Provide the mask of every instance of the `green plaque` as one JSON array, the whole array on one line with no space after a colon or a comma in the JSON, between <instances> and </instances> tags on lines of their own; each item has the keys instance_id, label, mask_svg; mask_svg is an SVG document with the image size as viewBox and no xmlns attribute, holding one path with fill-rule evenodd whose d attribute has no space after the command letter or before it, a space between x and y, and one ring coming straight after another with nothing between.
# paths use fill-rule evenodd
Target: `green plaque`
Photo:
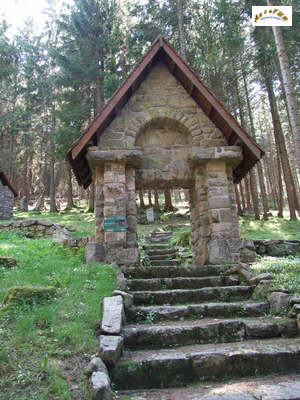
<instances>
[{"instance_id":1,"label":"green plaque","mask_svg":"<svg viewBox=\"0 0 300 400\"><path fill-rule=\"evenodd\" d=\"M104 231L107 232L119 232L126 231L126 217L124 216L113 216L109 217L104 217Z\"/></svg>"}]
</instances>

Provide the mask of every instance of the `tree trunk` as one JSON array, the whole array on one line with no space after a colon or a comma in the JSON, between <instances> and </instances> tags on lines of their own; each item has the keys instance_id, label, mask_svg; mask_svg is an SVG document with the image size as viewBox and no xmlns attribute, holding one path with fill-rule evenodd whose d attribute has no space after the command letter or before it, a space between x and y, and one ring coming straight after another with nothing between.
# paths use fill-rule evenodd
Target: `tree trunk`
<instances>
[{"instance_id":1,"label":"tree trunk","mask_svg":"<svg viewBox=\"0 0 300 400\"><path fill-rule=\"evenodd\" d=\"M148 196L148 204L151 208L152 204L152 199L151 190L148 190L148 194L147 192Z\"/></svg>"},{"instance_id":2,"label":"tree trunk","mask_svg":"<svg viewBox=\"0 0 300 400\"><path fill-rule=\"evenodd\" d=\"M182 58L186 61L187 57L186 56L186 40L184 27L183 14L184 14L183 7L183 1L185 0L177 0L177 9L178 27L179 33L180 49L180 53Z\"/></svg>"},{"instance_id":3,"label":"tree trunk","mask_svg":"<svg viewBox=\"0 0 300 400\"><path fill-rule=\"evenodd\" d=\"M141 208L145 208L145 206L143 192L142 190L139 190L138 194L139 192L140 207Z\"/></svg>"},{"instance_id":4,"label":"tree trunk","mask_svg":"<svg viewBox=\"0 0 300 400\"><path fill-rule=\"evenodd\" d=\"M259 181L260 191L262 199L263 209L263 217L265 220L268 219L269 206L268 201L264 179L262 167L260 160L259 162L258 160L257 167Z\"/></svg>"},{"instance_id":5,"label":"tree trunk","mask_svg":"<svg viewBox=\"0 0 300 400\"><path fill-rule=\"evenodd\" d=\"M154 190L154 195L155 203L154 208L158 210L160 209L159 201L159 197L158 190Z\"/></svg>"},{"instance_id":6,"label":"tree trunk","mask_svg":"<svg viewBox=\"0 0 300 400\"><path fill-rule=\"evenodd\" d=\"M249 181L248 176L245 176L244 179L245 191L246 207L246 208L249 213L252 209L250 195L249 185Z\"/></svg>"},{"instance_id":7,"label":"tree trunk","mask_svg":"<svg viewBox=\"0 0 300 400\"><path fill-rule=\"evenodd\" d=\"M165 203L164 210L167 211L173 211L174 209L173 205L172 204L171 193L170 189L165 189L164 192L165 199Z\"/></svg>"},{"instance_id":8,"label":"tree trunk","mask_svg":"<svg viewBox=\"0 0 300 400\"><path fill-rule=\"evenodd\" d=\"M275 142L279 152L283 173L287 194L289 208L290 214L290 219L293 220L297 219L296 214L296 200L293 189L294 185L293 179L291 173L285 142L282 130L277 107L270 77L265 75L265 82L271 111L274 130Z\"/></svg>"},{"instance_id":9,"label":"tree trunk","mask_svg":"<svg viewBox=\"0 0 300 400\"><path fill-rule=\"evenodd\" d=\"M258 194L257 183L254 169L253 169L251 170L250 171L250 184L251 194L253 202L253 207L256 221L260 219L259 208ZM255 141L256 139L255 129L254 125L251 106L250 101L247 83L245 73L242 62L241 64L242 68L241 67L246 99L247 109L250 122L251 136L252 136ZM266 218L266 214L264 214L265 216Z\"/></svg>"},{"instance_id":10,"label":"tree trunk","mask_svg":"<svg viewBox=\"0 0 300 400\"><path fill-rule=\"evenodd\" d=\"M278 170L278 217L283 218L283 189L281 171L281 167L280 156L278 147L276 147L277 158Z\"/></svg>"},{"instance_id":11,"label":"tree trunk","mask_svg":"<svg viewBox=\"0 0 300 400\"><path fill-rule=\"evenodd\" d=\"M95 193L95 186L93 181L90 185L89 190L88 207L88 211L90 212L94 212Z\"/></svg>"},{"instance_id":12,"label":"tree trunk","mask_svg":"<svg viewBox=\"0 0 300 400\"><path fill-rule=\"evenodd\" d=\"M50 162L49 166L50 172L50 212L57 212L56 202L55 199L56 195L55 174L55 144L52 138L50 136ZM54 115L52 119L52 124L53 130L55 129L56 121Z\"/></svg>"},{"instance_id":13,"label":"tree trunk","mask_svg":"<svg viewBox=\"0 0 300 400\"><path fill-rule=\"evenodd\" d=\"M289 66L288 59L286 52L281 29L279 26L272 26L273 33L274 35L277 53L284 85L284 89L286 97L288 109L288 112L291 124L295 145L296 154L298 170L300 174L300 118L297 112L297 105L296 96L292 79ZM268 4L272 6L273 5L271 0L268 0Z\"/></svg>"},{"instance_id":14,"label":"tree trunk","mask_svg":"<svg viewBox=\"0 0 300 400\"><path fill-rule=\"evenodd\" d=\"M67 171L67 201L66 210L69 210L73 208L74 206L73 197L72 178L72 171L69 163L66 163Z\"/></svg>"},{"instance_id":15,"label":"tree trunk","mask_svg":"<svg viewBox=\"0 0 300 400\"><path fill-rule=\"evenodd\" d=\"M243 187L242 182L240 182L239 187L241 195L242 211L243 212L245 212L246 208L245 199Z\"/></svg>"},{"instance_id":16,"label":"tree trunk","mask_svg":"<svg viewBox=\"0 0 300 400\"><path fill-rule=\"evenodd\" d=\"M236 203L237 205L238 215L241 215L242 214L242 210L241 205L240 197L238 189L238 185L236 184L234 185L235 193Z\"/></svg>"}]
</instances>

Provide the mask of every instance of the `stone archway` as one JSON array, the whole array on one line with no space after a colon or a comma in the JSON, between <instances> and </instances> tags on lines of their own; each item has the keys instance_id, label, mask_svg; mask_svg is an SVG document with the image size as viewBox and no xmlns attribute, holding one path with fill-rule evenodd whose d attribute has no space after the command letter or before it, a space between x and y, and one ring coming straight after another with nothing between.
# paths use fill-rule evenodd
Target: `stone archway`
<instances>
[{"instance_id":1,"label":"stone archway","mask_svg":"<svg viewBox=\"0 0 300 400\"><path fill-rule=\"evenodd\" d=\"M141 62L120 87L91 125L68 152L68 158L79 182L86 188L93 179L96 185L95 219L96 223L94 240L90 245L93 260L131 264L138 260L136 233L136 212L135 195L137 189L150 187L154 188L178 187L190 190L193 256L195 265L202 265L206 263L238 262L240 243L233 185L233 181L238 182L264 153L244 131L163 38L158 38Z\"/></svg>"}]
</instances>

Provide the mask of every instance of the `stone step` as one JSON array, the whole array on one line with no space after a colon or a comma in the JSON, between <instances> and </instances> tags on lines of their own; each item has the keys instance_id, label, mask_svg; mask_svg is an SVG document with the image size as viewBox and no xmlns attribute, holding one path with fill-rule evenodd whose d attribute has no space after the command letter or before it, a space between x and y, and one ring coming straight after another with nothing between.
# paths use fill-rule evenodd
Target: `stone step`
<instances>
[{"instance_id":1,"label":"stone step","mask_svg":"<svg viewBox=\"0 0 300 400\"><path fill-rule=\"evenodd\" d=\"M174 259L176 259L176 256L179 254L176 252L174 252L170 254L165 254L153 255L149 256L148 254L148 259L152 261L166 261Z\"/></svg>"},{"instance_id":2,"label":"stone step","mask_svg":"<svg viewBox=\"0 0 300 400\"><path fill-rule=\"evenodd\" d=\"M255 375L264 375L278 373L300 372L300 339L266 339L262 341L251 340L242 342L221 344L210 344L180 347L175 349L167 349L163 350L126 352L113 371L111 377L117 389L143 389L186 386L193 382L209 380L218 381L227 377L247 377Z\"/></svg>"},{"instance_id":3,"label":"stone step","mask_svg":"<svg viewBox=\"0 0 300 400\"><path fill-rule=\"evenodd\" d=\"M263 315L269 311L269 302L255 302L249 301L245 302L241 301L236 303L231 302L207 303L169 306L134 306L126 311L126 315L127 319L134 322L156 321L174 321L186 319L203 318L214 318L221 317L225 318L232 317L257 317Z\"/></svg>"},{"instance_id":4,"label":"stone step","mask_svg":"<svg viewBox=\"0 0 300 400\"><path fill-rule=\"evenodd\" d=\"M164 289L185 289L190 288L195 289L207 287L222 286L233 286L239 284L239 279L235 277L231 276L222 277L220 276L214 276L210 277L188 277L166 278L140 279L127 280L127 285L129 289L135 291L148 290L152 290L154 291Z\"/></svg>"},{"instance_id":5,"label":"stone step","mask_svg":"<svg viewBox=\"0 0 300 400\"><path fill-rule=\"evenodd\" d=\"M170 260L158 259L160 260L155 259L157 260L151 261L151 264L154 266L172 266L179 265L181 264L181 260L175 260L177 259Z\"/></svg>"},{"instance_id":6,"label":"stone step","mask_svg":"<svg viewBox=\"0 0 300 400\"><path fill-rule=\"evenodd\" d=\"M198 344L234 342L252 339L264 338L289 337L294 337L298 335L298 327L295 319L257 318L249 318L247 319L235 318L230 320L218 319L206 319L190 321L179 321L170 323L161 323L153 325L130 325L123 328L122 332L125 348L130 350L153 349L157 349Z\"/></svg>"},{"instance_id":7,"label":"stone step","mask_svg":"<svg viewBox=\"0 0 300 400\"><path fill-rule=\"evenodd\" d=\"M164 248L166 249L151 250L147 250L147 253L149 257L163 255L171 255L178 252L177 251L175 248Z\"/></svg>"},{"instance_id":8,"label":"stone step","mask_svg":"<svg viewBox=\"0 0 300 400\"><path fill-rule=\"evenodd\" d=\"M167 244L169 240L170 237L158 237L156 238L152 238L151 241L153 244L162 244L166 243Z\"/></svg>"},{"instance_id":9,"label":"stone step","mask_svg":"<svg viewBox=\"0 0 300 400\"><path fill-rule=\"evenodd\" d=\"M147 245L143 245L143 249L147 251L150 250L166 249L170 249L172 247L168 244L149 244Z\"/></svg>"},{"instance_id":10,"label":"stone step","mask_svg":"<svg viewBox=\"0 0 300 400\"><path fill-rule=\"evenodd\" d=\"M197 383L188 387L161 389L144 390L134 391L119 391L118 395L120 399L133 400L214 400L292 400L300 399L300 374L287 375L279 375L275 374L271 376L233 379L220 382L211 382Z\"/></svg>"},{"instance_id":11,"label":"stone step","mask_svg":"<svg viewBox=\"0 0 300 400\"><path fill-rule=\"evenodd\" d=\"M164 278L187 277L199 277L216 276L225 272L234 265L204 265L206 266L194 267L170 266L149 266L127 267L123 267L122 270L126 278L150 279L153 278Z\"/></svg>"},{"instance_id":12,"label":"stone step","mask_svg":"<svg viewBox=\"0 0 300 400\"><path fill-rule=\"evenodd\" d=\"M153 232L152 231L151 236L164 235L172 235L172 232L170 231L161 231L157 232Z\"/></svg>"},{"instance_id":13,"label":"stone step","mask_svg":"<svg viewBox=\"0 0 300 400\"><path fill-rule=\"evenodd\" d=\"M134 301L135 305L146 304L158 304L156 305L169 304L196 303L206 301L221 301L225 302L233 300L247 300L252 294L254 286L228 286L226 287L208 287L200 289L191 289L187 290L185 289L163 290L157 291L133 291Z\"/></svg>"}]
</instances>

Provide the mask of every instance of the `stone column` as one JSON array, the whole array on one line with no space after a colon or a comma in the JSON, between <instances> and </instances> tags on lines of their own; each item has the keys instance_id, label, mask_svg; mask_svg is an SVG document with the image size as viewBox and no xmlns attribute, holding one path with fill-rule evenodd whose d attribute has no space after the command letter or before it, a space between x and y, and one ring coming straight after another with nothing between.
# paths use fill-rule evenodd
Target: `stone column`
<instances>
[{"instance_id":1,"label":"stone column","mask_svg":"<svg viewBox=\"0 0 300 400\"><path fill-rule=\"evenodd\" d=\"M103 171L103 167L96 167L95 170L95 242L98 243L103 243L104 241L104 216L103 212L104 206L104 199L103 188L104 182Z\"/></svg>"},{"instance_id":2,"label":"stone column","mask_svg":"<svg viewBox=\"0 0 300 400\"><path fill-rule=\"evenodd\" d=\"M208 162L207 162L205 167L206 171L207 200L208 202L208 215L211 232L208 244L208 262L212 264L216 264L224 262L233 262L231 251L227 239L232 239L235 235L237 221L233 221L232 202L233 198L230 194L227 172L226 162L222 160L213 160Z\"/></svg>"},{"instance_id":3,"label":"stone column","mask_svg":"<svg viewBox=\"0 0 300 400\"><path fill-rule=\"evenodd\" d=\"M205 183L205 171L203 166L196 166L194 170L195 182L195 186L190 189L190 200L191 222L191 235L193 255L193 261L196 266L205 264L208 258L207 251L207 243L210 237L210 230L208 216L207 190Z\"/></svg>"},{"instance_id":4,"label":"stone column","mask_svg":"<svg viewBox=\"0 0 300 400\"><path fill-rule=\"evenodd\" d=\"M126 216L126 205L127 201L126 186L125 165L124 163L110 162L106 162L104 165L104 217L122 216ZM104 241L105 241L107 257L110 258L111 254L116 252L115 248L122 247L126 244L126 231L118 231L116 232L104 232Z\"/></svg>"},{"instance_id":5,"label":"stone column","mask_svg":"<svg viewBox=\"0 0 300 400\"><path fill-rule=\"evenodd\" d=\"M127 166L126 169L126 189L128 197L127 205L126 209L127 215L127 230L126 237L127 247L137 247L137 219L136 215L137 215L136 199L135 176L135 168Z\"/></svg>"}]
</instances>

